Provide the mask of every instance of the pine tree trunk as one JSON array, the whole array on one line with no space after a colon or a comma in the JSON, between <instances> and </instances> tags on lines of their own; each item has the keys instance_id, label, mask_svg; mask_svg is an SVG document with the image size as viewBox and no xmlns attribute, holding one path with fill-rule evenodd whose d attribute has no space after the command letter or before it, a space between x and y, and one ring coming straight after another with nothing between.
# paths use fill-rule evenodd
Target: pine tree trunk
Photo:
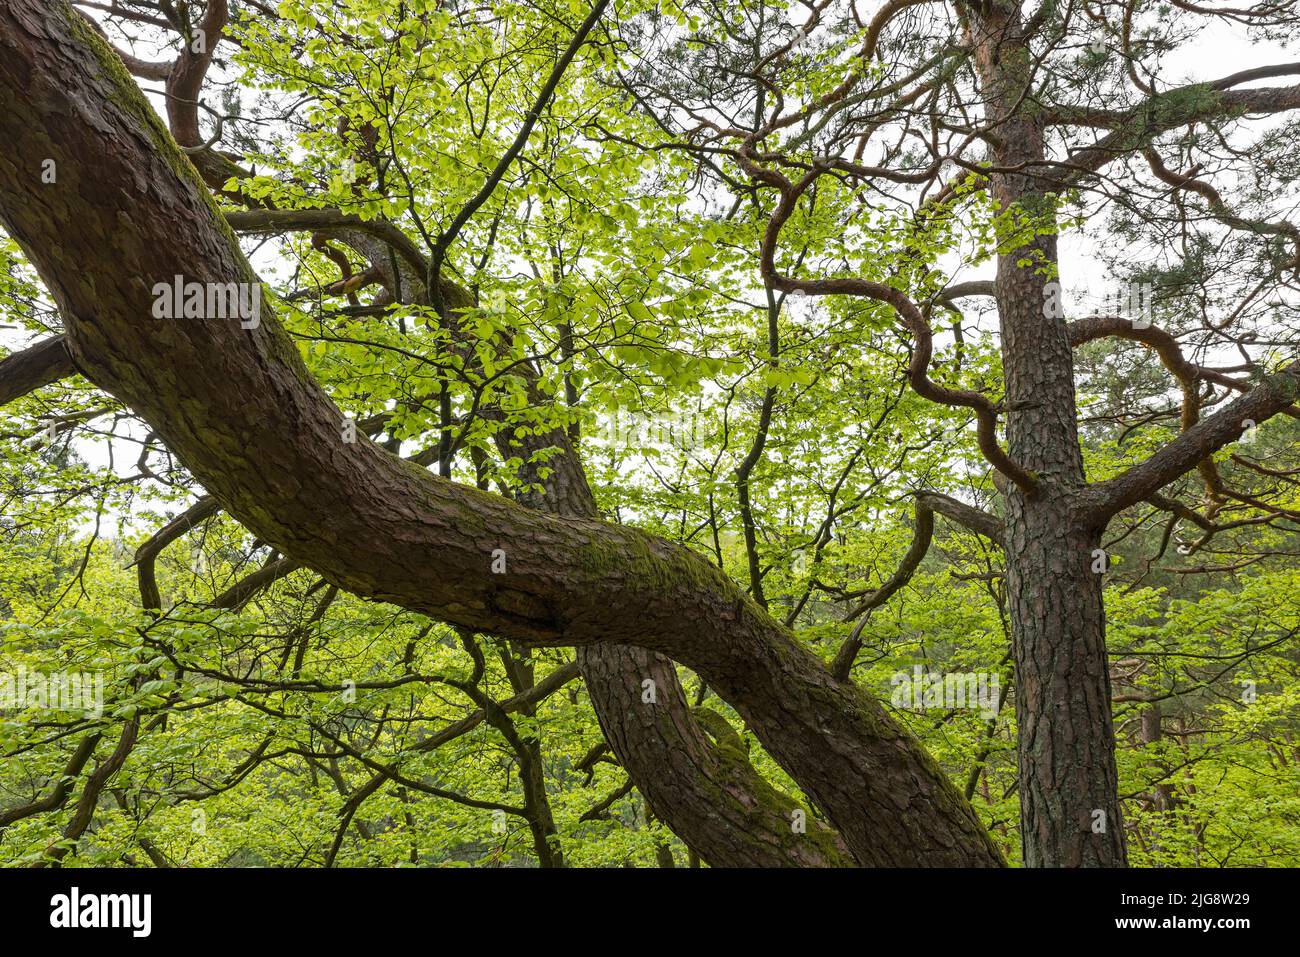
<instances>
[{"instance_id":1,"label":"pine tree trunk","mask_svg":"<svg viewBox=\"0 0 1300 957\"><path fill-rule=\"evenodd\" d=\"M1048 184L1042 177L1045 152L1042 126L1024 100L1035 79L1029 42L1018 2L995 0L974 13L969 27L989 120L1000 120L990 187L1000 209L1033 219L1038 234L1028 242L999 252L995 284L1002 342L1008 453L1035 476L1036 488L1030 492L1008 485L1005 495L1008 604L1017 673L1016 691L1022 844L1026 866L1123 866L1126 857L1119 810L1103 606L1099 545L1101 529L1090 527L1077 503L1086 480L1078 437L1073 362L1064 315L1055 307L1049 283L1059 282L1055 216Z\"/></svg>"},{"instance_id":2,"label":"pine tree trunk","mask_svg":"<svg viewBox=\"0 0 1300 957\"><path fill-rule=\"evenodd\" d=\"M1110 686L1101 591L1103 575L1093 571L1098 536L1072 527L1068 504L1060 499L1028 502L1013 494L1007 524L1007 589L1017 674L1016 696L1022 840L1025 866L1121 866L1126 862L1122 825L1118 803Z\"/></svg>"}]
</instances>

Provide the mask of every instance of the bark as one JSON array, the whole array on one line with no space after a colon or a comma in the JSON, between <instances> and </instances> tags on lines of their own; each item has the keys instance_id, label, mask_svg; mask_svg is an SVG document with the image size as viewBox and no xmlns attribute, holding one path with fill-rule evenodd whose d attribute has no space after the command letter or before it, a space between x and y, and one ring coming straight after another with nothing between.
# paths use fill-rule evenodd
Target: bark
<instances>
[{"instance_id":1,"label":"bark","mask_svg":"<svg viewBox=\"0 0 1300 957\"><path fill-rule=\"evenodd\" d=\"M351 444L340 439L343 416L314 382L265 301L260 324L247 330L231 319L153 320L153 286L178 274L194 282L256 282L210 195L112 53L64 1L6 0L0 4L0 136L11 146L0 158L0 217L35 265L63 310L77 367L140 414L233 516L283 553L316 569L334 585L459 625L534 645L631 644L669 656L698 671L737 712L835 826L859 863L871 865L999 865L999 855L970 806L918 742L857 687L836 680L721 572L689 550L631 529L583 519L557 519L471 488L452 484L391 455L359 435ZM57 186L39 183L40 159L54 158L61 173ZM507 573L492 573L492 551L506 550Z\"/></svg>"},{"instance_id":2,"label":"bark","mask_svg":"<svg viewBox=\"0 0 1300 957\"><path fill-rule=\"evenodd\" d=\"M1057 264L1056 238L1051 232L998 257L996 283L1002 342L1008 453L1037 479L1033 492L1010 486L1005 493L1007 586L1016 670L1020 805L1024 861L1027 866L1121 866L1126 860L1118 797L1102 594L1103 575L1093 571L1094 550L1099 548L1101 526L1081 519L1075 504L1085 481L1077 430L1072 355L1065 320L1044 309L1047 267ZM1018 3L996 0L976 12L970 28L989 119L1000 120L993 164L1004 171L992 175L991 190L1001 210L1014 206L1051 221L1042 181L1035 176L1045 157L1042 123L1022 103L1032 76L1031 54Z\"/></svg>"},{"instance_id":3,"label":"bark","mask_svg":"<svg viewBox=\"0 0 1300 957\"><path fill-rule=\"evenodd\" d=\"M673 663L665 657L630 645L579 648L579 662L605 738L655 813L688 847L713 866L748 867L800 866L809 867L849 866L853 858L837 834L806 814L806 835L793 827L800 805L770 786L743 757L721 742L710 742L689 709ZM654 681L655 703L644 701L645 680Z\"/></svg>"},{"instance_id":4,"label":"bark","mask_svg":"<svg viewBox=\"0 0 1300 957\"><path fill-rule=\"evenodd\" d=\"M0 407L37 389L70 375L75 371L63 337L59 336L41 341L35 345L0 360Z\"/></svg>"},{"instance_id":5,"label":"bark","mask_svg":"<svg viewBox=\"0 0 1300 957\"><path fill-rule=\"evenodd\" d=\"M840 838L818 820L804 820L805 830L797 833L793 824L800 805L768 784L747 762L738 760L720 744L712 744L692 714L672 661L663 655L625 643L581 646L576 653L591 702L607 742L657 816L694 851L712 866L749 867L803 866L808 867L847 866L854 860ZM528 459L541 448L560 449L545 462L552 471L544 481L546 493L522 497L524 504L562 516L594 518L598 513L583 468L565 433L560 430L540 436L506 436L507 452ZM652 682L653 701L646 701L646 681ZM525 474L530 483L538 477Z\"/></svg>"}]
</instances>

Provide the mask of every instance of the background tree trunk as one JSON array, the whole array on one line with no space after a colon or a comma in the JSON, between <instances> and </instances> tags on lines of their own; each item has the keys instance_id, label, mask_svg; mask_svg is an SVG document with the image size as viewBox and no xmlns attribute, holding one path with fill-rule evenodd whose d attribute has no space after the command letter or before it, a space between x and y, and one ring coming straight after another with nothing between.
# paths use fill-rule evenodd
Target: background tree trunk
<instances>
[{"instance_id":1,"label":"background tree trunk","mask_svg":"<svg viewBox=\"0 0 1300 957\"><path fill-rule=\"evenodd\" d=\"M1002 341L1008 450L1011 458L1036 476L1039 486L1029 494L1013 486L1006 489L1006 559L1009 608L1016 668L1020 808L1024 862L1028 866L1121 866L1126 860L1118 799L1101 574L1092 570L1102 529L1089 527L1074 502L1086 483L1077 429L1073 361L1064 316L1048 308L1048 282L1058 282L1055 218L1041 173L1045 152L1041 125L1023 105L1034 74L1018 2L993 0L972 23L972 33L989 119L1008 117L999 128L993 163L1004 171L992 175L992 194L1002 210L1014 208L1039 220L1042 233L1026 245L1001 250L997 264L996 291Z\"/></svg>"}]
</instances>

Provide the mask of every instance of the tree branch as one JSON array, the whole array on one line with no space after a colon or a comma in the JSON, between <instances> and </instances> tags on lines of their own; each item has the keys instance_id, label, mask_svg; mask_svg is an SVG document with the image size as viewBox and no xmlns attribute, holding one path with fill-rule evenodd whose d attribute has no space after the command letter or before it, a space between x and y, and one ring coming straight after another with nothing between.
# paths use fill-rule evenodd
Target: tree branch
<instances>
[{"instance_id":1,"label":"tree branch","mask_svg":"<svg viewBox=\"0 0 1300 957\"><path fill-rule=\"evenodd\" d=\"M76 371L63 336L57 336L40 342L35 345L0 360L0 407L49 384L71 375Z\"/></svg>"},{"instance_id":2,"label":"tree branch","mask_svg":"<svg viewBox=\"0 0 1300 957\"><path fill-rule=\"evenodd\" d=\"M1300 362L1295 362L1281 371L1265 377L1257 387L1211 416L1198 422L1144 461L1112 479L1089 487L1081 498L1081 514L1098 526L1120 511L1147 498L1178 478L1219 449L1239 439L1250 425L1258 425L1289 407L1300 393Z\"/></svg>"}]
</instances>

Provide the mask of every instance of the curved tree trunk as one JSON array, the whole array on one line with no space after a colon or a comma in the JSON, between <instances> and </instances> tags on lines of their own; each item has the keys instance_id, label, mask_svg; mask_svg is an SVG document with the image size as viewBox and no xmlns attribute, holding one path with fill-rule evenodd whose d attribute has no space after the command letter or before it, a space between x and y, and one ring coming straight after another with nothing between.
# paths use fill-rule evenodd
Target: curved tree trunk
<instances>
[{"instance_id":1,"label":"curved tree trunk","mask_svg":"<svg viewBox=\"0 0 1300 957\"><path fill-rule=\"evenodd\" d=\"M64 0L3 0L0 4L0 135L10 146L0 160L0 217L34 263L62 308L76 365L139 413L213 495L246 527L344 589L422 612L451 623L539 646L631 644L669 656L696 670L740 713L768 750L827 816L859 863L870 865L999 865L1000 857L973 810L917 740L858 688L838 680L721 572L690 551L636 530L583 519L556 519L472 488L452 484L366 441L341 442L343 416L311 379L294 346L265 306L255 329L219 318L174 320L152 318L153 285L176 276L202 283L256 282L219 210L115 56ZM57 184L40 182L42 159L57 163ZM494 549L506 551L507 573L492 573Z\"/></svg>"},{"instance_id":2,"label":"curved tree trunk","mask_svg":"<svg viewBox=\"0 0 1300 957\"><path fill-rule=\"evenodd\" d=\"M608 743L654 811L688 846L710 865L760 867L782 866L817 867L853 865L852 857L837 834L809 816L798 817L799 805L770 786L741 755L720 741L710 741L689 709L673 663L664 656L629 645L579 647L578 658L593 706ZM646 680L654 681L655 703L644 701Z\"/></svg>"},{"instance_id":3,"label":"curved tree trunk","mask_svg":"<svg viewBox=\"0 0 1300 957\"><path fill-rule=\"evenodd\" d=\"M691 712L673 662L663 655L627 644L589 644L576 650L591 703L607 742L656 815L705 861L714 866L753 867L794 866L848 866L854 860L838 836L818 821L796 818L800 806L773 788L744 760L736 760L719 743L711 743ZM593 518L599 514L580 462L563 430L544 435L524 437L502 433L508 454L520 455L527 463L538 449L562 449L545 461L550 473L544 481L526 470L524 479L545 485L545 494L521 497L523 504L562 516Z\"/></svg>"}]
</instances>

